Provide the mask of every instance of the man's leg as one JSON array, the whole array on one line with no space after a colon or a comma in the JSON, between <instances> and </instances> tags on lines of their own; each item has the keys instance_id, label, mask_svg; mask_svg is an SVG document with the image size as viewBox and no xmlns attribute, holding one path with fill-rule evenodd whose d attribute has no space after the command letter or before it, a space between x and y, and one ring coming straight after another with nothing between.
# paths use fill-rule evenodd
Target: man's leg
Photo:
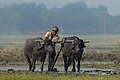
<instances>
[{"instance_id":1,"label":"man's leg","mask_svg":"<svg viewBox=\"0 0 120 80\"><path fill-rule=\"evenodd\" d=\"M54 45L54 49L53 53L49 53L48 60L49 64L48 65L48 71L53 71L53 68L52 68L56 54L55 47Z\"/></svg>"}]
</instances>

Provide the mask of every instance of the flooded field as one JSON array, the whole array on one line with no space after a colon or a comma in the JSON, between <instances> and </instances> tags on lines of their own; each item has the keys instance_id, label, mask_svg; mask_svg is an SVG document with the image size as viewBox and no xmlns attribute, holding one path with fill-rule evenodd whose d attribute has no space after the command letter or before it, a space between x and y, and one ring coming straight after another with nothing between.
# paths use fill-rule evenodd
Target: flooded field
<instances>
[{"instance_id":1,"label":"flooded field","mask_svg":"<svg viewBox=\"0 0 120 80\"><path fill-rule=\"evenodd\" d=\"M103 36L99 35L95 36L82 36L78 35L78 37L82 37L81 38L86 40L90 40L90 43L85 45L88 47L86 47L82 57L81 68L80 74L89 74L106 75L119 75L120 73L120 39L119 41L120 37L119 35L109 35ZM27 66L25 62L24 63L25 59L23 53L23 49L25 41L28 38L34 37L38 37L40 35L0 35L0 70L1 73L12 71L15 72L28 72L28 64ZM61 53L58 59L55 67L56 67L59 72L57 73L65 73L64 70L63 66L62 53ZM41 66L37 65L35 71L36 72L40 72L40 67ZM44 68L44 72L48 71L47 70L47 63L46 63ZM56 50L57 50L61 47L60 46L58 43L56 46ZM69 73L72 67L70 66L69 71ZM67 36L74 36L72 35L64 35ZM60 36L63 37L63 35ZM12 62L13 61L15 62Z\"/></svg>"},{"instance_id":2,"label":"flooded field","mask_svg":"<svg viewBox=\"0 0 120 80\"><path fill-rule=\"evenodd\" d=\"M0 70L6 70L10 69L19 70L28 70L28 65L23 64L19 63L15 63L13 64L3 64L5 65L1 64L0 65ZM61 66L57 66L59 65L55 66L59 71L64 71L64 68L62 63ZM112 62L95 62L94 64L112 64ZM96 68L81 68L81 70L94 70L98 68ZM37 64L36 67L36 71L39 71L40 69L40 64ZM94 63L92 62L82 62L81 65L84 64L92 64ZM47 71L47 65L45 65L44 70ZM72 67L71 65L68 71L70 71ZM114 70L112 69L105 69L108 70ZM104 68L103 70L105 70ZM12 62L11 61L11 63L12 63ZM102 69L101 68L101 70L102 70Z\"/></svg>"},{"instance_id":3,"label":"flooded field","mask_svg":"<svg viewBox=\"0 0 120 80\"><path fill-rule=\"evenodd\" d=\"M75 74L87 74L102 75L119 75L120 74L120 70L116 68L101 68L93 67L95 68L91 67L87 68L85 67L81 67L80 72L81 73L75 72ZM28 73L29 72L28 69L28 65L26 64L19 63L15 63L13 64L12 62L8 64L2 64L1 62L0 67L0 73L10 73L8 72L17 73ZM55 68L57 68L57 71L54 73L58 74L62 74L67 72L64 71L63 63L61 66L56 65ZM94 65L98 64L99 65L104 64L105 65L109 64L109 65L114 63L112 62L95 62L94 61ZM41 72L40 69L40 64L38 64L36 65L35 74L37 71L37 73ZM89 65L93 64L93 62L82 62L81 65L88 64ZM44 69L43 72L48 72L47 65L44 65ZM73 74L71 71L72 70L72 66L71 65L68 69L68 72L66 73L72 73Z\"/></svg>"}]
</instances>

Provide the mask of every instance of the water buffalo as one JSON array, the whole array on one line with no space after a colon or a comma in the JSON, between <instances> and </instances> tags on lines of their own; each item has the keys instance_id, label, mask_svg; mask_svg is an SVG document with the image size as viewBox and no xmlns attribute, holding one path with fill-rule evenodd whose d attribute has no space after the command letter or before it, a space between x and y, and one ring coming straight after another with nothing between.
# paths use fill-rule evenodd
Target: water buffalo
<instances>
[{"instance_id":1,"label":"water buffalo","mask_svg":"<svg viewBox=\"0 0 120 80\"><path fill-rule=\"evenodd\" d=\"M29 69L30 71L34 71L35 69L35 63L37 59L39 59L41 63L41 71L43 71L43 67L46 56L47 53L49 53L49 55L53 53L54 51L54 47L52 45L52 41L48 39L44 41L44 44L40 44L42 43L34 40L44 40L40 37L37 38L33 38L27 39L26 44L25 42L24 53L25 57L29 65ZM49 65L51 64L50 62Z\"/></svg>"},{"instance_id":2,"label":"water buffalo","mask_svg":"<svg viewBox=\"0 0 120 80\"><path fill-rule=\"evenodd\" d=\"M79 37L74 36L72 37L64 37L63 39L69 40L73 40L73 42L71 43L64 43L62 50L64 62L64 67L65 71L67 71L69 66L70 66L71 62L73 65L72 71L75 72L76 72L75 65L76 60L77 62L77 70L78 68L77 72L80 72L80 61L82 56L83 50L84 52L84 47L86 47L84 44L83 40L78 38Z\"/></svg>"}]
</instances>

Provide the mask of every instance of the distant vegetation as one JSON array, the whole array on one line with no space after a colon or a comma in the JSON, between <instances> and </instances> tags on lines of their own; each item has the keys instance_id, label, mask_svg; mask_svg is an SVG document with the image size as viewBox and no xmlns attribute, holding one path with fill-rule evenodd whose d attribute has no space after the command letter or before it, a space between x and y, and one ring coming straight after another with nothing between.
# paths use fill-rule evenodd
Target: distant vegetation
<instances>
[{"instance_id":1,"label":"distant vegetation","mask_svg":"<svg viewBox=\"0 0 120 80\"><path fill-rule=\"evenodd\" d=\"M81 2L77 3L72 3L61 8L59 8L47 9L45 5L42 4L36 5L36 3L31 3L27 4L27 3L18 4L14 4L7 6L0 7L0 34L25 34L32 33L36 32L43 33L49 30L52 25L55 25L59 26L61 33L68 34L87 34L85 35L92 34L120 34L120 15L116 16L113 16L109 14L106 7L101 5L98 7L92 8L88 8L86 4L84 2Z\"/></svg>"}]
</instances>

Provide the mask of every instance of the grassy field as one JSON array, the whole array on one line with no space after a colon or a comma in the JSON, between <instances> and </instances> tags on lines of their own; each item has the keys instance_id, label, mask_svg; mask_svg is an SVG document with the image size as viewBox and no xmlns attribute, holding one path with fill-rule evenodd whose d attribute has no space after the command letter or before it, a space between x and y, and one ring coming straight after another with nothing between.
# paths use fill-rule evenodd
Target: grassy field
<instances>
[{"instance_id":1,"label":"grassy field","mask_svg":"<svg viewBox=\"0 0 120 80\"><path fill-rule=\"evenodd\" d=\"M76 75L70 74L60 74L62 75L56 74L15 74L11 73L13 74L0 74L0 80L119 80L120 78L120 76L118 75L110 75L106 76L94 75L88 75L80 74Z\"/></svg>"}]
</instances>

